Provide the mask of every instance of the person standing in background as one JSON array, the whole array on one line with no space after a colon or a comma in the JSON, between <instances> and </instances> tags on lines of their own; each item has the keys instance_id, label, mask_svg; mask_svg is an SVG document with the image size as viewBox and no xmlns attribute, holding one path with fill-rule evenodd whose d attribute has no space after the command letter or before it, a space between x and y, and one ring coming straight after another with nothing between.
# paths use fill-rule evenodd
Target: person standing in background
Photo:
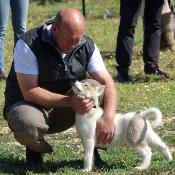
<instances>
[{"instance_id":1,"label":"person standing in background","mask_svg":"<svg viewBox=\"0 0 175 175\"><path fill-rule=\"evenodd\" d=\"M129 72L129 67L132 61L132 53L134 42L134 37L135 29L140 11L142 0L133 0L129 1L127 0L120 0L120 16L121 16L118 34L117 40L116 53L117 71L118 73L116 79L119 82L125 83L130 81ZM144 28L144 37L143 50L144 72L147 74L155 74L164 78L169 78L168 74L160 70L158 66L158 61L160 45L161 31L161 16L164 0L145 0L144 13L143 22Z\"/></svg>"},{"instance_id":2,"label":"person standing in background","mask_svg":"<svg viewBox=\"0 0 175 175\"><path fill-rule=\"evenodd\" d=\"M29 0L0 0L0 80L1 80L5 79L4 70L4 40L7 29L8 24L9 10L11 8L12 19L12 23L14 34L14 45L15 45L20 35L24 33L26 30L27 18L28 10Z\"/></svg>"}]
</instances>

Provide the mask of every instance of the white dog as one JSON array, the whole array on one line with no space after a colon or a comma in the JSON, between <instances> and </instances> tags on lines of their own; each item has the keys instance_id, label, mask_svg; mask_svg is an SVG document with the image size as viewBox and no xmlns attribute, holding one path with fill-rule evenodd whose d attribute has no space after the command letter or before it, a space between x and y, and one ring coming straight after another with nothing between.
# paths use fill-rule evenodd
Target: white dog
<instances>
[{"instance_id":1,"label":"white dog","mask_svg":"<svg viewBox=\"0 0 175 175\"><path fill-rule=\"evenodd\" d=\"M161 112L156 108L151 108L147 110L138 113L134 112L127 113L125 114L121 114L117 113L114 120L116 127L114 136L111 144L103 145L96 145L96 121L101 117L103 113L103 109L99 106L99 97L103 94L105 86L104 85L96 86L89 82L82 82L76 81L72 88L73 92L77 95L81 95L94 101L94 107L87 113L83 115L78 113L76 115L76 128L78 132L82 142L84 150L84 171L91 171L93 167L93 160L94 162L93 155L94 147L96 146L104 148L115 147L121 146L126 144L135 148L138 153L142 156L143 160L136 168L140 170L146 169L149 165L151 160L151 156L152 154L150 146L155 148L161 153L162 153L167 160L172 160L172 156L167 146L154 131L153 128L157 127L160 124L162 116Z\"/></svg>"}]
</instances>

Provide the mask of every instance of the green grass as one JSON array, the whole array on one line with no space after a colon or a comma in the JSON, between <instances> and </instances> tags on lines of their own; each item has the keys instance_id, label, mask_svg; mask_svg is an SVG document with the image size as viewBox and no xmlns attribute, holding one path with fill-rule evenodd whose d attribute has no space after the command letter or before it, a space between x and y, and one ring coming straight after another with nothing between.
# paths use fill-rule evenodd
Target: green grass
<instances>
[{"instance_id":1,"label":"green grass","mask_svg":"<svg viewBox=\"0 0 175 175\"><path fill-rule=\"evenodd\" d=\"M5 82L0 82L0 125L0 174L28 174L32 175L37 174L82 175L80 174L109 175L148 175L159 174L163 175L167 174L170 175L175 174L175 160L170 162L166 162L162 155L154 151L153 152L152 162L148 170L142 172L133 170L133 167L139 162L140 158L135 151L129 148L110 149L106 152L104 151L100 151L104 160L108 161L109 165L108 169L104 170L99 170L95 169L92 173L83 173L81 170L83 163L82 159L83 153L82 147L79 139L74 129L58 134L49 135L45 136L49 143L53 145L54 151L52 155L44 155L44 165L35 167L24 167L25 155L25 147L16 142L11 132L5 128L7 124L2 115L2 111L4 99L3 93L4 93ZM130 74L133 80L133 83L127 84L120 84L116 83L116 87L118 90L119 103L117 109L122 112L142 110L152 106L159 107L163 114L163 125L156 129L157 132L170 148L173 153L174 158L175 156L175 93L175 58L174 54L168 50L161 51L160 56L160 67L171 75L171 80L165 80L155 76L146 76L143 72L142 50L143 36L141 19L139 19L137 29L135 35L135 42L133 54L133 62L130 68ZM93 1L91 0L87 2L86 15L86 29L85 33L91 37L95 41L103 56L106 66L114 78L116 74L115 68L116 66L114 55L116 44L116 39L119 22L119 1L113 0ZM48 19L52 18L56 14L57 10L66 7L72 7L81 8L81 3L77 0L52 4L47 3L45 6L36 6L36 3L31 3L29 8L28 29L43 23ZM11 20L9 20L9 26L5 46L5 71L8 75L13 56L13 33L11 25ZM103 12L107 7L112 13L112 18L104 20L103 17Z\"/></svg>"}]
</instances>

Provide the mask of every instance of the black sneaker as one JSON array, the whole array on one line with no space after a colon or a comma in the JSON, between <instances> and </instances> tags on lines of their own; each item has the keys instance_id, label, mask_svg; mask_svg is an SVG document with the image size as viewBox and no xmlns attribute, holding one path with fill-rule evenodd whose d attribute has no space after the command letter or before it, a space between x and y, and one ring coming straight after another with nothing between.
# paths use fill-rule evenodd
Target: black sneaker
<instances>
[{"instance_id":1,"label":"black sneaker","mask_svg":"<svg viewBox=\"0 0 175 175\"><path fill-rule=\"evenodd\" d=\"M36 164L34 165L38 164L36 165L41 164L43 163L43 158L42 153L34 151L29 147L26 147L26 164L29 165L30 165L34 164L32 165Z\"/></svg>"},{"instance_id":2,"label":"black sneaker","mask_svg":"<svg viewBox=\"0 0 175 175\"><path fill-rule=\"evenodd\" d=\"M0 71L0 80L6 80L6 78L3 71L1 69Z\"/></svg>"},{"instance_id":3,"label":"black sneaker","mask_svg":"<svg viewBox=\"0 0 175 175\"><path fill-rule=\"evenodd\" d=\"M100 154L99 155L98 151L96 147L94 150L94 166L99 169L103 169L108 167L108 163L101 159Z\"/></svg>"},{"instance_id":4,"label":"black sneaker","mask_svg":"<svg viewBox=\"0 0 175 175\"><path fill-rule=\"evenodd\" d=\"M153 67L146 67L145 65L144 70L145 74L152 74L157 75L163 78L169 78L169 75L165 72L160 70L158 66L157 65Z\"/></svg>"},{"instance_id":5,"label":"black sneaker","mask_svg":"<svg viewBox=\"0 0 175 175\"><path fill-rule=\"evenodd\" d=\"M116 77L116 81L120 82L121 83L129 83L131 80L128 73L128 69L122 68L118 68L117 66L117 70L118 72Z\"/></svg>"}]
</instances>

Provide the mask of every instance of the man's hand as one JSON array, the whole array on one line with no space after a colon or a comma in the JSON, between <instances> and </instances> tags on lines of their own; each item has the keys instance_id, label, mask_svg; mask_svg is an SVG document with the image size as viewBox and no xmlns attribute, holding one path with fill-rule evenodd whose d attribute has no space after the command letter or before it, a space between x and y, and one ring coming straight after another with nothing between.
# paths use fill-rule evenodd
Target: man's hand
<instances>
[{"instance_id":1,"label":"man's hand","mask_svg":"<svg viewBox=\"0 0 175 175\"><path fill-rule=\"evenodd\" d=\"M103 144L101 145L110 144L113 138L115 129L114 120L110 118L105 118L105 116L102 116L97 122L96 132L97 138L97 144Z\"/></svg>"},{"instance_id":2,"label":"man's hand","mask_svg":"<svg viewBox=\"0 0 175 175\"><path fill-rule=\"evenodd\" d=\"M73 96L71 96L70 99L70 104L71 102L70 106L75 110L75 112L82 114L83 114L87 113L94 105L94 102L88 99L87 99L83 96L77 95L77 96L75 95Z\"/></svg>"}]
</instances>

